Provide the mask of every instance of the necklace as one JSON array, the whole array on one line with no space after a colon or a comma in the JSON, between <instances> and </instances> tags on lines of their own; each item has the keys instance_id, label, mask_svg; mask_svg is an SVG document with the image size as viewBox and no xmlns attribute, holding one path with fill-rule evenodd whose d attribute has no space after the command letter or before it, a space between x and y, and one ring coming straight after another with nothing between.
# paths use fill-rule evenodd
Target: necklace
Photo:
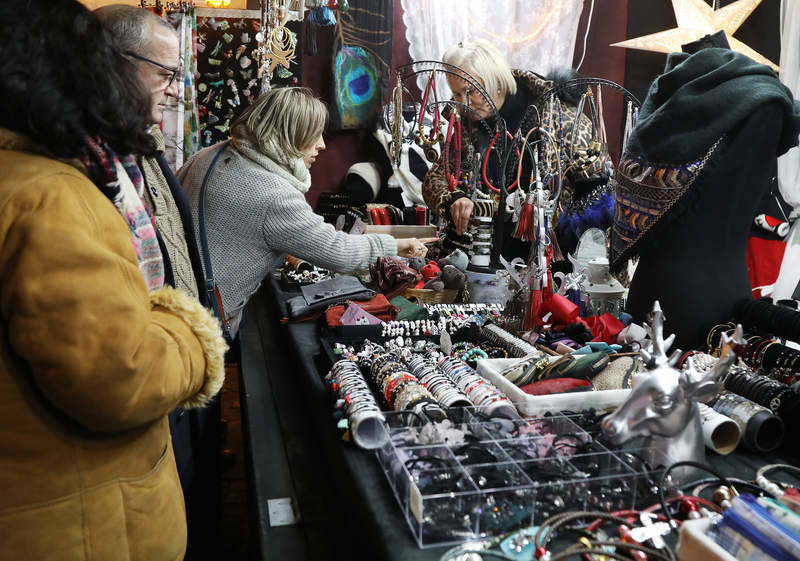
<instances>
[{"instance_id":1,"label":"necklace","mask_svg":"<svg viewBox=\"0 0 800 561\"><path fill-rule=\"evenodd\" d=\"M419 146L423 147L426 158L431 162L436 162L438 159L438 154L436 150L436 145L442 141L442 135L439 129L440 123L440 117L435 80L435 69L433 69L430 74L423 96L418 117L418 132L415 141ZM423 133L424 116L428 105L428 96L433 94L433 112L434 118L429 137L426 137Z\"/></svg>"},{"instance_id":2,"label":"necklace","mask_svg":"<svg viewBox=\"0 0 800 561\"><path fill-rule=\"evenodd\" d=\"M482 167L482 176L484 184L492 191L499 193L500 189L493 186L489 180L487 174L487 169L489 157L493 150L496 141L501 133L498 131L494 136L489 145L484 156ZM518 186L518 180L517 180L507 188L507 192L510 192ZM506 134L509 139L513 141L513 137L510 132L506 131ZM515 147L517 158L520 158L520 152L518 147Z\"/></svg>"},{"instance_id":3,"label":"necklace","mask_svg":"<svg viewBox=\"0 0 800 561\"><path fill-rule=\"evenodd\" d=\"M444 149L444 169L449 191L453 192L458 186L461 169L461 143L462 139L461 134L461 123L459 113L454 110L449 119L449 124ZM452 173L450 173L449 158L451 143L453 140L455 156L455 161Z\"/></svg>"}]
</instances>

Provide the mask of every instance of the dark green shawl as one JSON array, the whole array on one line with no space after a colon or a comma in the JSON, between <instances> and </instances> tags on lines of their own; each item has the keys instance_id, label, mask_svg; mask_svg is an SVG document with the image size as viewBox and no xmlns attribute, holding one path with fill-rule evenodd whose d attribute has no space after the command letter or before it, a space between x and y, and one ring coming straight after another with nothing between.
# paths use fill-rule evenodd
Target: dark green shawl
<instances>
[{"instance_id":1,"label":"dark green shawl","mask_svg":"<svg viewBox=\"0 0 800 561\"><path fill-rule=\"evenodd\" d=\"M684 53L672 53L668 59L665 72L654 81L641 108L638 121L628 141L626 152L639 156L650 162L684 164L701 157L720 137L737 126L760 105L771 102L778 102L783 106L786 116L777 155L781 155L797 143L800 130L800 102L795 101L790 90L782 84L772 69L732 50L717 48L708 48L691 55Z\"/></svg>"},{"instance_id":2,"label":"dark green shawl","mask_svg":"<svg viewBox=\"0 0 800 561\"><path fill-rule=\"evenodd\" d=\"M775 134L779 139L776 157L797 144L800 131L800 102L795 101L789 89L781 83L773 70L729 49L709 48L693 54L674 53L669 56L665 73L658 77L650 88L615 174L615 204L611 246L612 269L618 270L632 257L641 251L641 244L653 237L673 218L684 212L694 197L712 177L703 177L709 174L707 164L718 159L718 148L725 145L723 140L764 104L778 103L784 115Z\"/></svg>"}]
</instances>

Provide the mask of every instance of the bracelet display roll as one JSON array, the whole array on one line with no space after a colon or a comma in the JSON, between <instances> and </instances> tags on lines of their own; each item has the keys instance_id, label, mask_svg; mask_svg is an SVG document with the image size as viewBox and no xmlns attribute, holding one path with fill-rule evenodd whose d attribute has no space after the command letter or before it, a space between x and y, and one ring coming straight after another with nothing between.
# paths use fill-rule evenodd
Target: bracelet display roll
<instances>
[{"instance_id":1,"label":"bracelet display roll","mask_svg":"<svg viewBox=\"0 0 800 561\"><path fill-rule=\"evenodd\" d=\"M756 403L767 408L787 422L793 420L798 414L797 407L800 403L800 396L784 383L765 376L758 375L746 368L737 367L731 369L724 379L725 389L747 398Z\"/></svg>"},{"instance_id":2,"label":"bracelet display roll","mask_svg":"<svg viewBox=\"0 0 800 561\"><path fill-rule=\"evenodd\" d=\"M764 407L739 395L724 390L713 405L714 410L734 420L739 426L742 432L742 442L751 449L758 452L769 452L779 447L783 439L784 433L784 424L780 418Z\"/></svg>"},{"instance_id":3,"label":"bracelet display roll","mask_svg":"<svg viewBox=\"0 0 800 561\"><path fill-rule=\"evenodd\" d=\"M385 425L385 418L357 364L350 359L343 359L335 363L326 378L340 398L342 406L348 419L349 430L353 440L359 447L369 450L378 449L387 443L389 439L389 432Z\"/></svg>"},{"instance_id":4,"label":"bracelet display roll","mask_svg":"<svg viewBox=\"0 0 800 561\"><path fill-rule=\"evenodd\" d=\"M414 376L416 376L431 393L438 402L445 408L458 407L465 407L472 406L473 402L468 398L466 394L462 391L435 365L427 361L421 357L417 356L412 359L408 364L409 368Z\"/></svg>"},{"instance_id":5,"label":"bracelet display roll","mask_svg":"<svg viewBox=\"0 0 800 561\"><path fill-rule=\"evenodd\" d=\"M445 357L439 361L438 366L475 405L479 411L491 417L496 416L500 417L513 418L519 417L516 407L506 395L472 369L469 365L458 359L451 357Z\"/></svg>"},{"instance_id":6,"label":"bracelet display roll","mask_svg":"<svg viewBox=\"0 0 800 561\"><path fill-rule=\"evenodd\" d=\"M706 446L721 455L727 455L734 451L738 445L741 439L742 431L739 425L732 419L716 411L710 407L702 403L698 403L701 419L704 442Z\"/></svg>"},{"instance_id":7,"label":"bracelet display roll","mask_svg":"<svg viewBox=\"0 0 800 561\"><path fill-rule=\"evenodd\" d=\"M525 341L515 336L494 324L486 324L482 329L482 335L492 343L508 349L509 355L516 358L519 358L541 352Z\"/></svg>"}]
</instances>

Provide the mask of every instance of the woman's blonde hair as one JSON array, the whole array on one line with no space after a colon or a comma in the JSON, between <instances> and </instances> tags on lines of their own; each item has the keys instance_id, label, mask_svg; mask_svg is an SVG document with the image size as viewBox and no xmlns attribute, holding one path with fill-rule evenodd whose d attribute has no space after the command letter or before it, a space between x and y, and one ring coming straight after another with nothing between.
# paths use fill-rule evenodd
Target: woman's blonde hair
<instances>
[{"instance_id":1,"label":"woman's blonde hair","mask_svg":"<svg viewBox=\"0 0 800 561\"><path fill-rule=\"evenodd\" d=\"M495 46L485 40L480 39L473 41L461 42L447 50L443 57L443 62L460 68L483 82L484 88L489 95L493 97L493 92L499 93L501 99L507 95L516 93L517 86L510 67L504 57Z\"/></svg>"},{"instance_id":2,"label":"woman's blonde hair","mask_svg":"<svg viewBox=\"0 0 800 561\"><path fill-rule=\"evenodd\" d=\"M314 95L310 89L298 87L273 87L258 98L236 119L230 132L235 138L245 136L251 141L256 143L262 152L270 152L267 146L270 142L292 159L302 158L302 151L312 146L322 134L328 122L328 110L324 103Z\"/></svg>"}]
</instances>

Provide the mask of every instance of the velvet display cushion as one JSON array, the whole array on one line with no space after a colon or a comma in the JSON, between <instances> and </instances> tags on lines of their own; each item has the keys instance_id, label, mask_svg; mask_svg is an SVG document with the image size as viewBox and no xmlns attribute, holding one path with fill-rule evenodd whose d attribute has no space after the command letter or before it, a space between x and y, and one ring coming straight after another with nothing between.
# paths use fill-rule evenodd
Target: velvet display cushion
<instances>
[{"instance_id":1,"label":"velvet display cushion","mask_svg":"<svg viewBox=\"0 0 800 561\"><path fill-rule=\"evenodd\" d=\"M564 393L570 393L578 391L590 391L594 389L588 380L583 379L569 378L553 378L528 384L522 387L522 391L530 395L546 395Z\"/></svg>"}]
</instances>

